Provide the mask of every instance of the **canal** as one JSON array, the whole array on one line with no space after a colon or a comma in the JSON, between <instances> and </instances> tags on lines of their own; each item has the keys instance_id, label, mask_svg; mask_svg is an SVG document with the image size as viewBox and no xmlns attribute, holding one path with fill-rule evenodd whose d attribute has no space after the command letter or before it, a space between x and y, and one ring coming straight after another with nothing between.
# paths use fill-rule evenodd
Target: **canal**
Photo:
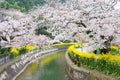
<instances>
[{"instance_id":1,"label":"canal","mask_svg":"<svg viewBox=\"0 0 120 80\"><path fill-rule=\"evenodd\" d=\"M65 56L65 51L61 51L61 52L54 53L47 56L41 59L40 61L30 64L24 72L19 76L18 76L16 80L70 80L67 75L65 67L65 61L64 54Z\"/></svg>"}]
</instances>

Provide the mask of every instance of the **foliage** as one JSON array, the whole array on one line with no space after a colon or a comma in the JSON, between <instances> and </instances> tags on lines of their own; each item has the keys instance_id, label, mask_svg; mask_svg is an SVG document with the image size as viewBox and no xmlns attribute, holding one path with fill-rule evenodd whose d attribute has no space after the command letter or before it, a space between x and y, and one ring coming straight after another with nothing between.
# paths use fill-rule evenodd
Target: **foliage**
<instances>
[{"instance_id":1,"label":"foliage","mask_svg":"<svg viewBox=\"0 0 120 80\"><path fill-rule=\"evenodd\" d=\"M120 55L120 50L118 46L112 46L114 45L110 46L109 50L105 49L101 49L99 48L94 51L95 55L96 54L105 53L103 54L109 53L113 55Z\"/></svg>"},{"instance_id":2,"label":"foliage","mask_svg":"<svg viewBox=\"0 0 120 80\"><path fill-rule=\"evenodd\" d=\"M110 50L111 54L118 55L120 55L120 50L118 46L110 46Z\"/></svg>"},{"instance_id":3,"label":"foliage","mask_svg":"<svg viewBox=\"0 0 120 80\"><path fill-rule=\"evenodd\" d=\"M36 49L36 46L28 45L24 46L23 46L19 49L20 53L20 54L24 54L31 51L32 50Z\"/></svg>"},{"instance_id":4,"label":"foliage","mask_svg":"<svg viewBox=\"0 0 120 80\"><path fill-rule=\"evenodd\" d=\"M72 42L68 40L66 40L62 42L66 43L70 43Z\"/></svg>"},{"instance_id":5,"label":"foliage","mask_svg":"<svg viewBox=\"0 0 120 80\"><path fill-rule=\"evenodd\" d=\"M53 47L58 48L61 47L68 47L74 44L75 43L60 43L58 44L54 44L50 46Z\"/></svg>"},{"instance_id":6,"label":"foliage","mask_svg":"<svg viewBox=\"0 0 120 80\"><path fill-rule=\"evenodd\" d=\"M37 35L42 34L40 35L45 35L53 39L54 38L51 33L50 33L46 31L48 29L45 27L41 28L37 28L36 30L36 33Z\"/></svg>"},{"instance_id":7,"label":"foliage","mask_svg":"<svg viewBox=\"0 0 120 80\"><path fill-rule=\"evenodd\" d=\"M37 47L36 46L28 45L26 46L25 47L26 51L29 52L32 50L33 50Z\"/></svg>"},{"instance_id":8,"label":"foliage","mask_svg":"<svg viewBox=\"0 0 120 80\"><path fill-rule=\"evenodd\" d=\"M3 54L9 54L10 48L0 48L0 55Z\"/></svg>"},{"instance_id":9,"label":"foliage","mask_svg":"<svg viewBox=\"0 0 120 80\"><path fill-rule=\"evenodd\" d=\"M25 46L23 46L19 48L20 55L23 54L25 54L27 52L25 48Z\"/></svg>"},{"instance_id":10,"label":"foliage","mask_svg":"<svg viewBox=\"0 0 120 80\"><path fill-rule=\"evenodd\" d=\"M67 1L65 0L59 0L59 2L64 3Z\"/></svg>"},{"instance_id":11,"label":"foliage","mask_svg":"<svg viewBox=\"0 0 120 80\"><path fill-rule=\"evenodd\" d=\"M103 0L67 0L65 4L54 3L54 9L53 7L52 9L50 5L39 7L43 9L42 10L38 9L35 14L39 13L41 16L41 14L47 18L44 19L46 23L46 21L49 21L45 24L47 25L51 25L48 30L52 33L56 40L62 41L69 40L74 41L87 42L89 47L93 50L95 50L98 48L104 48L109 49L110 45L111 44L115 43L117 45L119 44L119 40L120 26L119 28L120 22L119 15L118 15L120 11L119 10L115 10L114 7L115 3L117 3L117 1ZM50 16L48 17L45 16Z\"/></svg>"},{"instance_id":12,"label":"foliage","mask_svg":"<svg viewBox=\"0 0 120 80\"><path fill-rule=\"evenodd\" d=\"M23 46L19 48L11 47L9 53L11 58L15 58L22 54L28 53L29 52L37 48L35 47L37 46L27 45L25 46Z\"/></svg>"},{"instance_id":13,"label":"foliage","mask_svg":"<svg viewBox=\"0 0 120 80\"><path fill-rule=\"evenodd\" d=\"M120 76L120 70L119 72L120 68L120 56L114 55L109 54L111 53L103 54L96 55L93 53L81 52L76 49L75 48L74 46L70 46L68 50L68 53L72 61L79 66L81 65L88 68L93 69L95 69L102 72L106 74L110 74L118 77Z\"/></svg>"},{"instance_id":14,"label":"foliage","mask_svg":"<svg viewBox=\"0 0 120 80\"><path fill-rule=\"evenodd\" d=\"M114 46L110 46L111 49L118 50L119 48L120 47Z\"/></svg>"},{"instance_id":15,"label":"foliage","mask_svg":"<svg viewBox=\"0 0 120 80\"><path fill-rule=\"evenodd\" d=\"M11 54L11 58L16 58L19 54L19 50L16 48L11 48L10 52Z\"/></svg>"},{"instance_id":16,"label":"foliage","mask_svg":"<svg viewBox=\"0 0 120 80\"><path fill-rule=\"evenodd\" d=\"M40 5L42 5L46 3L45 0L6 0L0 4L1 9L2 8L6 8L7 9L12 8L17 9L24 12L29 10L33 8L33 6Z\"/></svg>"},{"instance_id":17,"label":"foliage","mask_svg":"<svg viewBox=\"0 0 120 80\"><path fill-rule=\"evenodd\" d=\"M35 5L40 5L40 6L46 3L46 1L44 0L35 0Z\"/></svg>"}]
</instances>

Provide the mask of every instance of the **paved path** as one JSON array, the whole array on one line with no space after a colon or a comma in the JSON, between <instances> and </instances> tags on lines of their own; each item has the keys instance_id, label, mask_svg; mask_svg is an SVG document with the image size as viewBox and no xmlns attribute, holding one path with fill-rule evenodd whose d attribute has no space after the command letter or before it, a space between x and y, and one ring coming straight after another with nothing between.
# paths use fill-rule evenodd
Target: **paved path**
<instances>
[{"instance_id":1,"label":"paved path","mask_svg":"<svg viewBox=\"0 0 120 80\"><path fill-rule=\"evenodd\" d=\"M35 53L37 51L35 51L22 55L15 59L12 59L1 65L0 66L0 73L9 66L20 60L21 58L22 57L26 55L29 55Z\"/></svg>"},{"instance_id":2,"label":"paved path","mask_svg":"<svg viewBox=\"0 0 120 80\"><path fill-rule=\"evenodd\" d=\"M45 50L41 51L42 50L36 51L34 51L20 56L19 58L12 60L9 61L3 65L0 66L0 73L3 73L4 70L8 70L6 69L15 63L17 63L27 58L26 56L33 56L34 55L35 56L37 54L41 54L41 56L47 55L48 53L57 51L66 50L67 48L68 47L63 47L61 48L57 48ZM33 60L36 60L36 58L33 58ZM10 80L12 80L12 76L11 79L7 79ZM12 72L11 71L11 73L12 73ZM19 73L19 72L18 71L18 73ZM13 75L13 77L14 77L14 76Z\"/></svg>"}]
</instances>

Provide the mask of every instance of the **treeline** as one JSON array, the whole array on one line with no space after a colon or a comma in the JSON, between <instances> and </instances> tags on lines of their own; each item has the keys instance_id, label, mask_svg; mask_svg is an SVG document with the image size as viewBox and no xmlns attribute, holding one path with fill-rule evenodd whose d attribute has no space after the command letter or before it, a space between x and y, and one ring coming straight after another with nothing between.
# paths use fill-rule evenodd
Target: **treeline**
<instances>
[{"instance_id":1,"label":"treeline","mask_svg":"<svg viewBox=\"0 0 120 80\"><path fill-rule=\"evenodd\" d=\"M46 2L46 0L4 0L4 1L0 3L0 8L3 8L8 9L13 8L19 10L23 12L25 12L33 8L33 6L40 6L45 4ZM64 3L67 1L65 0L58 0L59 2Z\"/></svg>"},{"instance_id":2,"label":"treeline","mask_svg":"<svg viewBox=\"0 0 120 80\"><path fill-rule=\"evenodd\" d=\"M13 8L19 10L23 12L25 12L31 9L31 7L32 9L34 5L35 6L39 5L40 6L46 3L46 1L44 0L4 0L4 1L0 3L0 8L3 8L8 9Z\"/></svg>"}]
</instances>

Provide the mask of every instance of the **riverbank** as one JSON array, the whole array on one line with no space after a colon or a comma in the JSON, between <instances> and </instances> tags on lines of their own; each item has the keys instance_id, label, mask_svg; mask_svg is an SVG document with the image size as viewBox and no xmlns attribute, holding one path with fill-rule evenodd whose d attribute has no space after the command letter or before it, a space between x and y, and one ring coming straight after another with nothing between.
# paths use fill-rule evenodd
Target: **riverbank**
<instances>
[{"instance_id":1,"label":"riverbank","mask_svg":"<svg viewBox=\"0 0 120 80\"><path fill-rule=\"evenodd\" d=\"M7 67L3 69L2 73L0 75L0 80L15 80L16 77L25 70L28 65L33 62L38 60L39 59L43 56L47 55L49 53L57 51L66 50L67 48L68 47L64 47L60 48L57 48L43 51L40 51L36 52L38 51L31 53L27 54L18 59L15 63L11 63L13 64L7 66Z\"/></svg>"},{"instance_id":2,"label":"riverbank","mask_svg":"<svg viewBox=\"0 0 120 80\"><path fill-rule=\"evenodd\" d=\"M54 52L51 53L46 56L46 55L36 62L32 63L26 68L22 74L19 74L21 75L17 77L16 80L71 80L67 75L66 71L65 67L66 69L65 60L65 56L64 58L66 51L65 49L64 51Z\"/></svg>"},{"instance_id":3,"label":"riverbank","mask_svg":"<svg viewBox=\"0 0 120 80\"><path fill-rule=\"evenodd\" d=\"M84 67L80 66L79 67L73 63L68 54L67 52L65 56L66 62L66 66L67 68L66 69L69 77L73 80L120 80L118 78L110 76L111 75L106 75L96 70L91 70Z\"/></svg>"}]
</instances>

